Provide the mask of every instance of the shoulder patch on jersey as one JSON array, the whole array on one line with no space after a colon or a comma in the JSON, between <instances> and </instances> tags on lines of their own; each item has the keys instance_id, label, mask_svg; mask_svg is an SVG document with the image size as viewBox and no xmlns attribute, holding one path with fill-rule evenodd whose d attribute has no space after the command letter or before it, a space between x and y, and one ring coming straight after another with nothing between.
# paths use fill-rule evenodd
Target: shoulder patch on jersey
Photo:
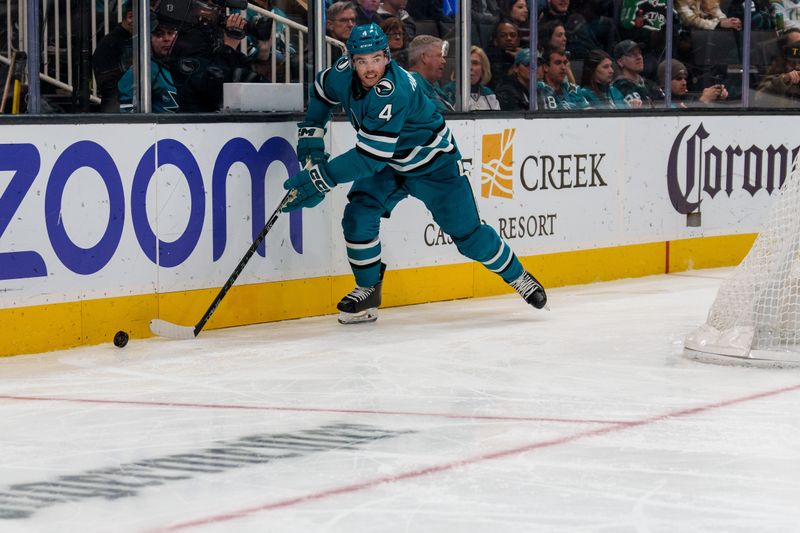
<instances>
[{"instance_id":1,"label":"shoulder patch on jersey","mask_svg":"<svg viewBox=\"0 0 800 533\"><path fill-rule=\"evenodd\" d=\"M337 71L342 72L347 69L350 65L349 58L348 56L343 56L335 63L334 67Z\"/></svg>"},{"instance_id":2,"label":"shoulder patch on jersey","mask_svg":"<svg viewBox=\"0 0 800 533\"><path fill-rule=\"evenodd\" d=\"M385 97L390 96L394 92L395 88L394 83L390 80L386 78L383 78L376 84L375 89L376 94L381 97Z\"/></svg>"}]
</instances>

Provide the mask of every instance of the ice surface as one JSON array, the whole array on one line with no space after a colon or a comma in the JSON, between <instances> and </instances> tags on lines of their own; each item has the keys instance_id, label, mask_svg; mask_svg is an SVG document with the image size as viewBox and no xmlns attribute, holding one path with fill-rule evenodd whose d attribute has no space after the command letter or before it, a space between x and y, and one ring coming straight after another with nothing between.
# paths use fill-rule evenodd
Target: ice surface
<instances>
[{"instance_id":1,"label":"ice surface","mask_svg":"<svg viewBox=\"0 0 800 533\"><path fill-rule=\"evenodd\" d=\"M703 322L725 270L710 270L550 290L550 312L532 310L515 295L381 310L377 324L340 326L334 316L204 332L195 340L133 339L124 350L111 345L0 359L0 532L21 532L397 532L779 532L800 531L800 374L795 370L706 365L682 357L683 337Z\"/></svg>"}]
</instances>

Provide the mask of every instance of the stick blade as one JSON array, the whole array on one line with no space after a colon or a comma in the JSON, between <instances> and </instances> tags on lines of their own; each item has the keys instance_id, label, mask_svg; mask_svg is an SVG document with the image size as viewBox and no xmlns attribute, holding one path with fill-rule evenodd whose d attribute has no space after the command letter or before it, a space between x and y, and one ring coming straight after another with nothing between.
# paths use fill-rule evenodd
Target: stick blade
<instances>
[{"instance_id":1,"label":"stick blade","mask_svg":"<svg viewBox=\"0 0 800 533\"><path fill-rule=\"evenodd\" d=\"M159 319L152 319L149 325L151 332L156 335L162 337L180 340L185 340L192 339L196 337L193 326L181 326Z\"/></svg>"}]
</instances>

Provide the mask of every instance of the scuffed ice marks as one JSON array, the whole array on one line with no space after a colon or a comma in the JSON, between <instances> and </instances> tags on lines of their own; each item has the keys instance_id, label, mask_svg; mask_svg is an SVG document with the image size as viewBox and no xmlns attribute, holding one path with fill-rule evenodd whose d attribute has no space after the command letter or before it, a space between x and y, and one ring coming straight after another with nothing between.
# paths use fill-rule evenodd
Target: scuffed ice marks
<instances>
[{"instance_id":1,"label":"scuffed ice marks","mask_svg":"<svg viewBox=\"0 0 800 533\"><path fill-rule=\"evenodd\" d=\"M371 425L335 423L297 432L270 434L255 434L228 441L221 441L212 447L186 453L168 455L119 465L115 467L90 470L74 474L60 476L53 480L12 485L0 491L0 519L24 519L33 515L37 510L57 504L80 501L92 498L103 498L111 500L135 496L144 488L192 478L199 475L219 473L251 465L259 465L278 460L290 459L330 450L355 450L369 443L415 432L410 430L386 430Z\"/></svg>"}]
</instances>

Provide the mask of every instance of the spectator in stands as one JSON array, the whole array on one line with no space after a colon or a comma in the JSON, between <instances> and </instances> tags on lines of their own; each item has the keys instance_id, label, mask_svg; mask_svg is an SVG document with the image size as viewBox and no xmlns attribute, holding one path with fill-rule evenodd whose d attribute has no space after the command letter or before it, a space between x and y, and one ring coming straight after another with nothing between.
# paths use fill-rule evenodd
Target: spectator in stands
<instances>
[{"instance_id":1,"label":"spectator in stands","mask_svg":"<svg viewBox=\"0 0 800 533\"><path fill-rule=\"evenodd\" d=\"M520 38L520 46L526 48L530 47L530 25L529 12L526 0L501 0L502 4L502 17L514 23L518 30Z\"/></svg>"},{"instance_id":2,"label":"spectator in stands","mask_svg":"<svg viewBox=\"0 0 800 533\"><path fill-rule=\"evenodd\" d=\"M800 29L796 28L788 28L781 32L777 38L763 41L754 46L751 55L751 64L757 66L762 74L767 73L772 65L777 66L782 73L783 62L781 58L783 57L783 51L788 44L792 44L796 42L800 42ZM781 60L776 63L776 59Z\"/></svg>"},{"instance_id":3,"label":"spectator in stands","mask_svg":"<svg viewBox=\"0 0 800 533\"><path fill-rule=\"evenodd\" d=\"M471 3L471 13L472 21L479 24L496 25L499 19L497 15L500 11L500 10L497 0L473 0Z\"/></svg>"},{"instance_id":4,"label":"spectator in stands","mask_svg":"<svg viewBox=\"0 0 800 533\"><path fill-rule=\"evenodd\" d=\"M417 81L418 85L428 97L436 106L437 110L442 113L454 110L453 104L440 86L446 64L447 42L431 35L418 35L410 44L408 50L408 59L411 73Z\"/></svg>"},{"instance_id":5,"label":"spectator in stands","mask_svg":"<svg viewBox=\"0 0 800 533\"><path fill-rule=\"evenodd\" d=\"M547 4L544 10L540 14L538 23L541 24L546 23L552 20L558 20L565 24L566 24L569 13L570 0L547 0Z\"/></svg>"},{"instance_id":6,"label":"spectator in stands","mask_svg":"<svg viewBox=\"0 0 800 533\"><path fill-rule=\"evenodd\" d=\"M614 20L613 2L594 0L576 0L571 3L569 16L567 22L567 30L568 45L565 49L569 52L571 61L583 60L591 50L600 49L611 52L614 43L618 40L617 30ZM649 3L659 0L644 0Z\"/></svg>"},{"instance_id":7,"label":"spectator in stands","mask_svg":"<svg viewBox=\"0 0 800 533\"><path fill-rule=\"evenodd\" d=\"M540 53L546 48L567 50L567 35L564 23L559 20L553 20L539 25L539 51ZM575 83L576 79L570 64L567 73L567 80L571 83Z\"/></svg>"},{"instance_id":8,"label":"spectator in stands","mask_svg":"<svg viewBox=\"0 0 800 533\"><path fill-rule=\"evenodd\" d=\"M506 76L510 68L515 65L515 60L517 53L521 50L520 46L519 31L515 24L509 21L501 21L496 26L492 45L487 48L486 53L491 65L492 84L496 85L502 78Z\"/></svg>"},{"instance_id":9,"label":"spectator in stands","mask_svg":"<svg viewBox=\"0 0 800 533\"><path fill-rule=\"evenodd\" d=\"M170 72L164 61L169 55L177 35L177 30L159 23L153 16L151 22L151 53L150 68L152 113L173 113L178 112L177 91ZM118 83L120 108L119 112L134 112L133 97L133 91L135 84L135 74L132 67L127 70Z\"/></svg>"},{"instance_id":10,"label":"spectator in stands","mask_svg":"<svg viewBox=\"0 0 800 533\"><path fill-rule=\"evenodd\" d=\"M408 0L406 8L412 18L416 21L434 22L438 23L448 20L444 15L444 9L443 0Z\"/></svg>"},{"instance_id":11,"label":"spectator in stands","mask_svg":"<svg viewBox=\"0 0 800 533\"><path fill-rule=\"evenodd\" d=\"M675 8L683 25L689 28L704 30L711 30L719 27L739 31L742 27L741 20L737 18L729 18L721 11L719 0L675 0Z\"/></svg>"},{"instance_id":12,"label":"spectator in stands","mask_svg":"<svg viewBox=\"0 0 800 533\"><path fill-rule=\"evenodd\" d=\"M670 89L671 93L672 107L684 109L691 107L706 106L724 100L728 99L728 92L724 84L718 83L703 89L700 95L695 100L690 94L688 90L688 81L689 75L688 70L683 63L675 59L671 60L671 76ZM658 78L661 89L666 90L666 61L662 61L658 67Z\"/></svg>"},{"instance_id":13,"label":"spectator in stands","mask_svg":"<svg viewBox=\"0 0 800 533\"><path fill-rule=\"evenodd\" d=\"M466 102L465 110L469 111L500 110L500 105L495 93L487 86L491 78L491 71L488 58L482 49L477 46L471 46L470 51L470 100ZM452 81L444 87L450 101L455 102L455 97L456 85L455 81Z\"/></svg>"},{"instance_id":14,"label":"spectator in stands","mask_svg":"<svg viewBox=\"0 0 800 533\"><path fill-rule=\"evenodd\" d=\"M356 24L356 5L349 1L339 1L334 3L327 9L326 16L326 22L327 32L329 36L343 43L347 41L353 28ZM331 48L331 64L340 58L344 51L336 46Z\"/></svg>"},{"instance_id":15,"label":"spectator in stands","mask_svg":"<svg viewBox=\"0 0 800 533\"><path fill-rule=\"evenodd\" d=\"M666 20L667 4L666 0L623 0L619 17L619 29L621 40L630 40L641 44L641 48L645 65L643 75L652 78L656 77L658 63L662 60L666 41ZM673 52L676 57L690 57L692 48L689 34L685 31L681 31L677 23L674 28L675 35ZM609 51L614 49L609 47Z\"/></svg>"},{"instance_id":16,"label":"spectator in stands","mask_svg":"<svg viewBox=\"0 0 800 533\"><path fill-rule=\"evenodd\" d=\"M592 109L627 109L628 105L620 91L612 85L614 74L613 63L610 55L602 50L596 49L589 52L584 61L582 76L583 84L580 89L581 94L586 100Z\"/></svg>"},{"instance_id":17,"label":"spectator in stands","mask_svg":"<svg viewBox=\"0 0 800 533\"><path fill-rule=\"evenodd\" d=\"M189 26L179 28L177 37L168 61L168 65L178 91L178 102L181 112L214 112L222 109L223 83L238 82L261 82L266 81L253 70L251 59L240 51L240 43L245 37L245 20L239 13L232 13L225 18L224 27Z\"/></svg>"},{"instance_id":18,"label":"spectator in stands","mask_svg":"<svg viewBox=\"0 0 800 533\"><path fill-rule=\"evenodd\" d=\"M537 98L540 110L571 110L587 108L589 103L576 85L567 81L566 77L569 60L566 55L566 51L562 49L546 49L542 55L543 80L537 82Z\"/></svg>"},{"instance_id":19,"label":"spectator in stands","mask_svg":"<svg viewBox=\"0 0 800 533\"><path fill-rule=\"evenodd\" d=\"M383 21L391 17L397 17L402 21L405 35L405 43L410 43L416 35L416 25L414 20L406 10L407 0L384 0L380 5L377 11L378 17ZM391 41L391 36L389 40Z\"/></svg>"},{"instance_id":20,"label":"spectator in stands","mask_svg":"<svg viewBox=\"0 0 800 533\"><path fill-rule=\"evenodd\" d=\"M107 113L118 112L120 108L118 85L119 80L132 64L132 47L133 13L131 0L127 0L122 6L122 20L106 35L98 42L92 57L92 65L101 102L100 110Z\"/></svg>"},{"instance_id":21,"label":"spectator in stands","mask_svg":"<svg viewBox=\"0 0 800 533\"><path fill-rule=\"evenodd\" d=\"M629 107L634 108L654 108L653 100L661 93L660 88L651 80L644 78L641 74L644 68L644 62L640 45L630 40L623 40L614 47L614 56L619 72L618 77L614 80L613 84L622 94Z\"/></svg>"},{"instance_id":22,"label":"spectator in stands","mask_svg":"<svg viewBox=\"0 0 800 533\"><path fill-rule=\"evenodd\" d=\"M783 50L783 56L779 58L770 66L769 73L759 84L755 99L755 105L759 107L792 108L800 107L800 43L786 45Z\"/></svg>"},{"instance_id":23,"label":"spectator in stands","mask_svg":"<svg viewBox=\"0 0 800 533\"><path fill-rule=\"evenodd\" d=\"M380 0L356 0L356 21L357 25L360 25L372 23L379 24L381 20L377 13L377 10L380 4Z\"/></svg>"},{"instance_id":24,"label":"spectator in stands","mask_svg":"<svg viewBox=\"0 0 800 533\"><path fill-rule=\"evenodd\" d=\"M512 66L509 70L506 76L502 77L495 86L495 93L500 105L500 109L506 111L528 111L530 108L530 70L531 54L529 48L524 48L519 50L516 55Z\"/></svg>"},{"instance_id":25,"label":"spectator in stands","mask_svg":"<svg viewBox=\"0 0 800 533\"><path fill-rule=\"evenodd\" d=\"M397 17L388 17L383 20L380 25L381 28L387 36L392 60L396 61L403 68L408 69L408 56L406 43L407 43L403 20Z\"/></svg>"}]
</instances>

